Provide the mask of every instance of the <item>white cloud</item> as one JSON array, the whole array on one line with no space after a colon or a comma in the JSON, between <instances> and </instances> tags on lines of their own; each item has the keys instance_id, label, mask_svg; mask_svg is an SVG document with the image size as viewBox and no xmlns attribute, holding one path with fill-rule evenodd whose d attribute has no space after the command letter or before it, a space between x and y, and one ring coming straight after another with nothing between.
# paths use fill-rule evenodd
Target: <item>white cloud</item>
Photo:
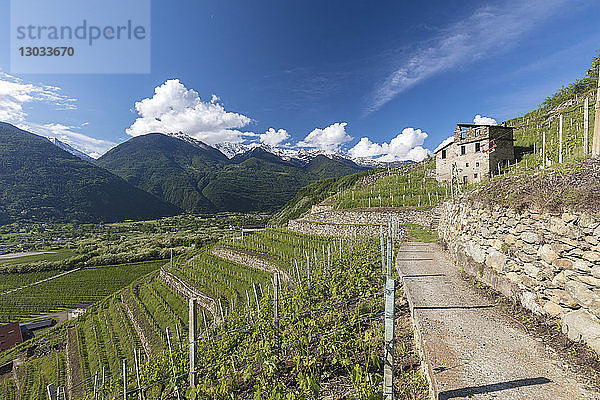
<instances>
[{"instance_id":1,"label":"white cloud","mask_svg":"<svg viewBox=\"0 0 600 400\"><path fill-rule=\"evenodd\" d=\"M29 130L37 134L48 137L54 137L78 150L83 152L94 158L98 158L112 147L116 146L116 143L105 140L93 138L75 131L78 127L65 125L57 123L51 123L49 124L31 124Z\"/></svg>"},{"instance_id":2,"label":"white cloud","mask_svg":"<svg viewBox=\"0 0 600 400\"><path fill-rule=\"evenodd\" d=\"M473 118L473 123L479 125L497 125L497 122L494 118L482 116L478 114Z\"/></svg>"},{"instance_id":3,"label":"white cloud","mask_svg":"<svg viewBox=\"0 0 600 400\"><path fill-rule=\"evenodd\" d=\"M449 27L428 43L424 43L409 56L403 58L403 62L377 86L371 95L365 111L370 112L375 111L399 94L411 87L441 72L479 60L485 56L505 51L518 41L521 36L538 25L560 9L568 0L532 0L528 1L510 0L499 6L483 6Z\"/></svg>"},{"instance_id":4,"label":"white cloud","mask_svg":"<svg viewBox=\"0 0 600 400\"><path fill-rule=\"evenodd\" d=\"M454 136L450 136L442 141L436 148L433 153L435 153L439 150L445 147L449 144L454 142Z\"/></svg>"},{"instance_id":5,"label":"white cloud","mask_svg":"<svg viewBox=\"0 0 600 400\"><path fill-rule=\"evenodd\" d=\"M334 152L339 150L341 145L352 140L352 137L347 134L345 128L347 125L346 121L341 123L335 123L323 129L317 128L308 134L303 141L298 142L298 147L311 147L326 151Z\"/></svg>"},{"instance_id":6,"label":"white cloud","mask_svg":"<svg viewBox=\"0 0 600 400\"><path fill-rule=\"evenodd\" d=\"M411 160L414 161L420 161L432 154L429 150L422 147L424 140L428 137L427 133L419 129L410 128L406 128L388 143L381 143L383 144L373 143L368 137L363 137L354 147L349 150L349 154L353 157L358 158L368 158L386 162Z\"/></svg>"},{"instance_id":7,"label":"white cloud","mask_svg":"<svg viewBox=\"0 0 600 400\"><path fill-rule=\"evenodd\" d=\"M59 123L41 123L32 121L26 107L35 103L49 104L58 110L71 110L76 109L76 99L64 95L59 87L46 85L29 83L17 77L0 72L0 121L7 122L27 131L47 137L54 137L93 157L97 157L116 144L112 142L91 137L76 131L89 124L85 122L78 126L70 126Z\"/></svg>"},{"instance_id":8,"label":"white cloud","mask_svg":"<svg viewBox=\"0 0 600 400\"><path fill-rule=\"evenodd\" d=\"M155 88L155 93L153 97L144 99L134 105L140 117L125 131L132 137L154 132L168 133L181 132L210 144L222 142L241 142L245 136L256 136L255 134L238 130L249 124L252 120L248 117L238 113L226 111L216 95L213 95L210 102L202 101L196 91L187 88L177 79L172 79Z\"/></svg>"},{"instance_id":9,"label":"white cloud","mask_svg":"<svg viewBox=\"0 0 600 400\"><path fill-rule=\"evenodd\" d=\"M0 72L0 121L2 121L18 125L24 129L28 114L24 107L27 104L40 102L52 105L59 109L74 109L76 100L68 97L61 93L61 89L57 87L44 85L38 85L24 82L22 79Z\"/></svg>"},{"instance_id":10,"label":"white cloud","mask_svg":"<svg viewBox=\"0 0 600 400\"><path fill-rule=\"evenodd\" d=\"M288 133L285 129L280 129L276 131L274 128L270 128L263 134L259 135L260 142L275 147L281 144L291 136Z\"/></svg>"}]
</instances>

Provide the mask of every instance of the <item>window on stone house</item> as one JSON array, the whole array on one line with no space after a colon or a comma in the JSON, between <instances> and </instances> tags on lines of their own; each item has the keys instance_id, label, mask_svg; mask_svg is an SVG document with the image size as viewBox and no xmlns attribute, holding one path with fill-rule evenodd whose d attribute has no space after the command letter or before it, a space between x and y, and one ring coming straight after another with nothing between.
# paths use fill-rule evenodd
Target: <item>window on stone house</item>
<instances>
[{"instance_id":1,"label":"window on stone house","mask_svg":"<svg viewBox=\"0 0 600 400\"><path fill-rule=\"evenodd\" d=\"M469 167L469 163L467 162L465 166L468 168Z\"/></svg>"},{"instance_id":2,"label":"window on stone house","mask_svg":"<svg viewBox=\"0 0 600 400\"><path fill-rule=\"evenodd\" d=\"M462 145L464 146L461 146L461 155L465 155L466 153L466 146Z\"/></svg>"},{"instance_id":3,"label":"window on stone house","mask_svg":"<svg viewBox=\"0 0 600 400\"><path fill-rule=\"evenodd\" d=\"M478 142L476 143L475 144L475 152L480 152L481 148L480 143Z\"/></svg>"},{"instance_id":4,"label":"window on stone house","mask_svg":"<svg viewBox=\"0 0 600 400\"><path fill-rule=\"evenodd\" d=\"M463 176L463 183L465 183L466 185L467 181L467 176Z\"/></svg>"},{"instance_id":5,"label":"window on stone house","mask_svg":"<svg viewBox=\"0 0 600 400\"><path fill-rule=\"evenodd\" d=\"M442 150L441 153L441 157L442 159L446 159L447 153L446 155L446 150Z\"/></svg>"},{"instance_id":6,"label":"window on stone house","mask_svg":"<svg viewBox=\"0 0 600 400\"><path fill-rule=\"evenodd\" d=\"M478 162L476 162L476 167L479 167L480 165L480 163Z\"/></svg>"},{"instance_id":7,"label":"window on stone house","mask_svg":"<svg viewBox=\"0 0 600 400\"><path fill-rule=\"evenodd\" d=\"M474 179L477 179L478 177L478 173L474 173Z\"/></svg>"}]
</instances>

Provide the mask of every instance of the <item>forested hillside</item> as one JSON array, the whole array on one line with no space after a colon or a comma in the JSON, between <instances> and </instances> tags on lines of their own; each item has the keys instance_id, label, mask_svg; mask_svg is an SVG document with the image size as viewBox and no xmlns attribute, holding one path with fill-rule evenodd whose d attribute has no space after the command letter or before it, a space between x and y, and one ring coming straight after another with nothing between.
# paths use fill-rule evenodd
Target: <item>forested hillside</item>
<instances>
[{"instance_id":1,"label":"forested hillside","mask_svg":"<svg viewBox=\"0 0 600 400\"><path fill-rule=\"evenodd\" d=\"M276 155L259 148L237 155L230 160L217 150L203 144L195 145L171 136L156 133L136 137L116 147L97 160L97 164L120 176L129 182L144 190L156 195L190 212L210 213L225 211L250 212L268 212L277 210L295 195L299 189L319 179L347 175L364 169L350 161L319 156L312 160L307 164L285 161Z\"/></svg>"},{"instance_id":2,"label":"forested hillside","mask_svg":"<svg viewBox=\"0 0 600 400\"><path fill-rule=\"evenodd\" d=\"M9 124L0 122L0 224L24 220L51 221L109 222L130 219L147 219L177 214L182 211L179 208L137 188L109 172L77 157L57 147L44 138L19 129Z\"/></svg>"}]
</instances>

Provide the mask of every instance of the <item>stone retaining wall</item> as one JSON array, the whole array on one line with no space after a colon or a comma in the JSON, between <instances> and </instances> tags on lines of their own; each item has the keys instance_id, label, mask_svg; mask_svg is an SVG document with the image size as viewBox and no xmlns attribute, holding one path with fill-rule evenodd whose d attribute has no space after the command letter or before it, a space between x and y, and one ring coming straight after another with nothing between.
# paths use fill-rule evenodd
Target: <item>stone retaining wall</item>
<instances>
[{"instance_id":1,"label":"stone retaining wall","mask_svg":"<svg viewBox=\"0 0 600 400\"><path fill-rule=\"evenodd\" d=\"M324 211L315 213L311 213L297 220L293 220L288 223L288 229L306 234L326 235L337 236L360 236L375 237L380 235L380 226L385 225L392 219L396 219L402 225L411 224L433 228L437 223L439 213L437 209L429 210L414 209L394 210L387 208L385 209L347 210L342 210ZM401 227L401 234L404 235L405 229Z\"/></svg>"},{"instance_id":2,"label":"stone retaining wall","mask_svg":"<svg viewBox=\"0 0 600 400\"><path fill-rule=\"evenodd\" d=\"M600 354L600 219L586 214L565 213L561 215L542 214L529 211L518 212L500 207L491 209L482 205L465 202L449 202L442 205L438 230L440 238L447 246L455 258L459 267L507 296L517 301L534 313L560 318L564 332L574 341L583 340Z\"/></svg>"},{"instance_id":3,"label":"stone retaining wall","mask_svg":"<svg viewBox=\"0 0 600 400\"><path fill-rule=\"evenodd\" d=\"M324 223L302 220L293 220L288 223L288 229L305 234L329 236L356 236L377 237L380 233L380 225L356 225L346 224ZM404 233L402 229L402 234Z\"/></svg>"},{"instance_id":4,"label":"stone retaining wall","mask_svg":"<svg viewBox=\"0 0 600 400\"><path fill-rule=\"evenodd\" d=\"M198 301L198 305L210 312L216 322L220 321L220 316L217 311L217 306L214 299L201 293L180 278L166 270L161 268L159 275L160 279L171 289L183 297L188 301L192 298L196 298Z\"/></svg>"},{"instance_id":5,"label":"stone retaining wall","mask_svg":"<svg viewBox=\"0 0 600 400\"><path fill-rule=\"evenodd\" d=\"M216 247L211 250L213 255L245 266L273 274L277 273L281 276L283 280L289 280L288 274L269 261L257 256L249 254L243 251L224 247Z\"/></svg>"}]
</instances>

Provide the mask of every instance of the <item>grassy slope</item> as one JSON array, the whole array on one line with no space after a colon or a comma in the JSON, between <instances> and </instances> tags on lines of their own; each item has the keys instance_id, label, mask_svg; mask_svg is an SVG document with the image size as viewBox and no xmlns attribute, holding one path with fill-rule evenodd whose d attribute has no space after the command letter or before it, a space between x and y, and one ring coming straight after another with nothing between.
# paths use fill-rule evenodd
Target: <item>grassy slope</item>
<instances>
[{"instance_id":1,"label":"grassy slope","mask_svg":"<svg viewBox=\"0 0 600 400\"><path fill-rule=\"evenodd\" d=\"M275 226L281 226L286 224L289 220L297 218L310 210L311 206L319 203L328 198L331 194L351 187L357 182L364 177L378 172L380 170L369 170L337 178L329 178L320 180L302 188L297 193L286 205L274 214L269 222Z\"/></svg>"},{"instance_id":2,"label":"grassy slope","mask_svg":"<svg viewBox=\"0 0 600 400\"><path fill-rule=\"evenodd\" d=\"M555 165L540 171L532 168L526 168L523 161L510 173L493 179L489 182L479 185L469 194L469 198L490 205L499 205L519 210L529 209L533 211L557 213L567 211L575 211L597 213L600 209L600 159L588 159L587 160Z\"/></svg>"}]
</instances>

